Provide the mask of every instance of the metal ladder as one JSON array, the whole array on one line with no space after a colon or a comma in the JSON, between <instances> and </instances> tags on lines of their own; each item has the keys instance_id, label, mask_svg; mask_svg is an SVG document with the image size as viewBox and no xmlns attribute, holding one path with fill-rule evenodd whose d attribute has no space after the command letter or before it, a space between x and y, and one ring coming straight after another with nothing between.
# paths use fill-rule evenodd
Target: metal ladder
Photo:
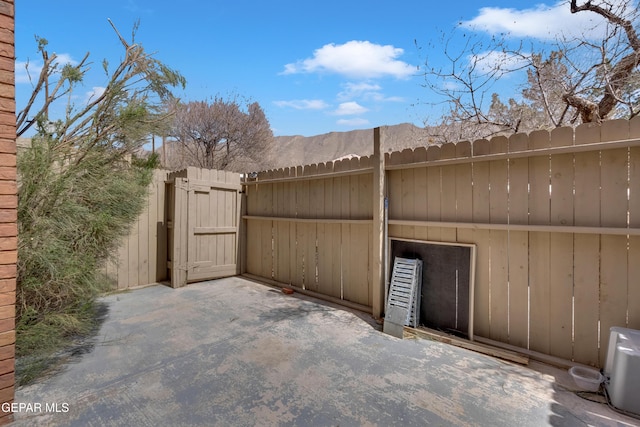
<instances>
[{"instance_id":1,"label":"metal ladder","mask_svg":"<svg viewBox=\"0 0 640 427\"><path fill-rule=\"evenodd\" d=\"M399 331L405 325L415 327L419 325L419 306L421 293L422 279L422 261L418 259L410 259L395 257L387 304L384 327L384 332L399 336Z\"/></svg>"}]
</instances>

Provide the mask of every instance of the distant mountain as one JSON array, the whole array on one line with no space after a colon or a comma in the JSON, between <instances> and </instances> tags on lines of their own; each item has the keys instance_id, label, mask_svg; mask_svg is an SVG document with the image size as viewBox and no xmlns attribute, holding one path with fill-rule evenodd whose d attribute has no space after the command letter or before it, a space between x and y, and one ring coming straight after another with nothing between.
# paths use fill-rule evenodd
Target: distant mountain
<instances>
[{"instance_id":1,"label":"distant mountain","mask_svg":"<svg viewBox=\"0 0 640 427\"><path fill-rule=\"evenodd\" d=\"M273 146L267 151L263 165L263 169L269 169L326 162L350 156L367 156L373 154L373 129L335 132L309 137L299 136L279 136L274 138ZM383 148L385 152L396 151L428 144L428 136L426 130L411 124L406 123L384 127L384 135Z\"/></svg>"}]
</instances>

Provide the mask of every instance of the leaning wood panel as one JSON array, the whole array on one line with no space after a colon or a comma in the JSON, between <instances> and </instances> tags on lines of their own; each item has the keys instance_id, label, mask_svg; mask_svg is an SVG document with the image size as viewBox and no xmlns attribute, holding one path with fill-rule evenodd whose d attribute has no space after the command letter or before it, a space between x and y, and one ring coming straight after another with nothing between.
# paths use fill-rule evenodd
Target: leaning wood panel
<instances>
[{"instance_id":1,"label":"leaning wood panel","mask_svg":"<svg viewBox=\"0 0 640 427\"><path fill-rule=\"evenodd\" d=\"M549 306L550 300L550 285L549 281L550 255L549 251L550 239L550 233L544 232L532 232L529 234L530 250L529 264L530 286L530 349L536 351L546 354L550 352L549 336L550 322Z\"/></svg>"},{"instance_id":2,"label":"leaning wood panel","mask_svg":"<svg viewBox=\"0 0 640 427\"><path fill-rule=\"evenodd\" d=\"M570 361L573 354L572 336L573 320L572 314L573 304L573 267L574 263L573 256L574 249L573 245L574 241L572 234L550 233L549 285L549 340L550 354Z\"/></svg>"},{"instance_id":3,"label":"leaning wood panel","mask_svg":"<svg viewBox=\"0 0 640 427\"><path fill-rule=\"evenodd\" d=\"M627 237L603 235L601 239L600 304L600 360L602 364L605 360L610 327L616 326L626 327L628 269L627 265Z\"/></svg>"},{"instance_id":4,"label":"leaning wood panel","mask_svg":"<svg viewBox=\"0 0 640 427\"><path fill-rule=\"evenodd\" d=\"M600 235L574 234L574 241L574 343L573 358L577 362L593 366L599 366L598 342L599 338L598 330L599 326L600 249Z\"/></svg>"}]
</instances>

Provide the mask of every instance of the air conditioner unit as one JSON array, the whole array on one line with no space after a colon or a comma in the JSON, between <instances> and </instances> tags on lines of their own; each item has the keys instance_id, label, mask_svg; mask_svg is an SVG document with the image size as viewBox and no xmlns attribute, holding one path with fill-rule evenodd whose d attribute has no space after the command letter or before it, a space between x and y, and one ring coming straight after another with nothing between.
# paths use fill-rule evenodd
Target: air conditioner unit
<instances>
[{"instance_id":1,"label":"air conditioner unit","mask_svg":"<svg viewBox=\"0 0 640 427\"><path fill-rule=\"evenodd\" d=\"M621 327L611 327L608 350L604 372L606 379L606 386L612 405L618 409L640 415L640 372L640 331Z\"/></svg>"}]
</instances>

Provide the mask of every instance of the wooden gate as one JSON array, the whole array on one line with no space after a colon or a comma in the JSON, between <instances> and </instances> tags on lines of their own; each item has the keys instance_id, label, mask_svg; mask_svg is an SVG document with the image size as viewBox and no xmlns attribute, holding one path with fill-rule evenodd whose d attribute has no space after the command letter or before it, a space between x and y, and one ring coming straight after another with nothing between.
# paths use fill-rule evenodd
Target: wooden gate
<instances>
[{"instance_id":1,"label":"wooden gate","mask_svg":"<svg viewBox=\"0 0 640 427\"><path fill-rule=\"evenodd\" d=\"M188 283L235 275L239 273L238 257L239 243L239 228L241 205L241 191L240 174L222 171L191 168L170 174L167 183L168 205L167 220L168 232L168 267L172 288L181 287Z\"/></svg>"}]
</instances>

